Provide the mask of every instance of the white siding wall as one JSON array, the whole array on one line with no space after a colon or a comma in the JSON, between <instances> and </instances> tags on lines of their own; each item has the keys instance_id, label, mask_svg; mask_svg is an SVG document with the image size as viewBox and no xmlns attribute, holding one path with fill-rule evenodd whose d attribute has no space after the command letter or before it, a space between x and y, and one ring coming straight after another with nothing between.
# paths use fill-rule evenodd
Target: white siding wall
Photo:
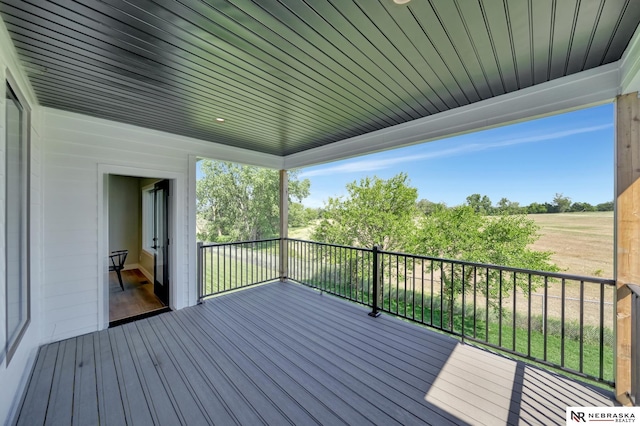
<instances>
[{"instance_id":1,"label":"white siding wall","mask_svg":"<svg viewBox=\"0 0 640 426\"><path fill-rule=\"evenodd\" d=\"M31 320L26 332L8 365L6 361L6 354L0 357L0 425L12 420L18 406L30 372L32 368L40 341L42 270L42 181L41 117L32 91L17 60L4 24L0 19L0 341L3 347L6 330L6 310L5 293L6 289L5 240L5 170L6 166L5 153L5 81L10 75L14 81L14 86L26 99L27 107L31 108L31 200L30 204L31 214Z\"/></svg>"},{"instance_id":2,"label":"white siding wall","mask_svg":"<svg viewBox=\"0 0 640 426\"><path fill-rule=\"evenodd\" d=\"M184 178L173 182L180 186L173 191L182 210L178 235L173 236L176 247L174 270L182 271L172 284L179 291L172 303L172 307L179 308L196 302L195 273L195 230L190 215L196 216L192 188L195 183L193 164L196 156L222 159L277 168L282 167L282 158L257 154L183 137L43 107L45 136L43 142L45 152L44 225L45 233L44 256L44 318L43 341L54 341L104 328L104 318L100 318L100 310L105 298L101 263L106 257L106 249L99 247L103 232L99 216L101 205L98 194L102 191L102 171L135 176L162 177L156 171L164 171Z\"/></svg>"}]
</instances>

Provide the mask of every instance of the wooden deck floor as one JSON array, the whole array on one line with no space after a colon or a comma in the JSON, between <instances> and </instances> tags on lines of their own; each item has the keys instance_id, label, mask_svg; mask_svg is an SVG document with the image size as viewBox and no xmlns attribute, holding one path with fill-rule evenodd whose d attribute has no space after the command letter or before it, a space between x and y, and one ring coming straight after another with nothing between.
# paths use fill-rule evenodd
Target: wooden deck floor
<instances>
[{"instance_id":1,"label":"wooden deck floor","mask_svg":"<svg viewBox=\"0 0 640 426\"><path fill-rule=\"evenodd\" d=\"M158 424L332 425L395 424L489 424L564 424L565 406L612 406L611 394L509 359L458 342L453 339L385 315L375 319L366 315L367 309L294 284L272 283L211 299L200 305L41 347L17 422L21 425Z\"/></svg>"}]
</instances>

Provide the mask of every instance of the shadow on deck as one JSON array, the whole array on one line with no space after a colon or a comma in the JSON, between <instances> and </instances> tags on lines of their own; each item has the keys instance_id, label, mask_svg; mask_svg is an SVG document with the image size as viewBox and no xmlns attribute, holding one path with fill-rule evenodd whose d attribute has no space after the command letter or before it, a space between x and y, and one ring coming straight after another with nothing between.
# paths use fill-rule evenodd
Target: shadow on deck
<instances>
[{"instance_id":1,"label":"shadow on deck","mask_svg":"<svg viewBox=\"0 0 640 426\"><path fill-rule=\"evenodd\" d=\"M487 424L564 424L565 406L613 406L612 394L510 359L460 343L454 339L389 316L369 318L367 309L292 283L273 283L214 298L199 305L41 347L16 424L215 424L297 424L388 424Z\"/></svg>"}]
</instances>

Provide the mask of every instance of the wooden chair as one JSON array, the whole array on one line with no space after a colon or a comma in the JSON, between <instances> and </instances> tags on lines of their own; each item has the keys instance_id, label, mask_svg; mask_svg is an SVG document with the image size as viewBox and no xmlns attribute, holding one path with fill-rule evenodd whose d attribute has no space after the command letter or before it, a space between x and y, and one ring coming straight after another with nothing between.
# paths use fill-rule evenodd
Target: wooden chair
<instances>
[{"instance_id":1,"label":"wooden chair","mask_svg":"<svg viewBox=\"0 0 640 426\"><path fill-rule=\"evenodd\" d=\"M109 271L115 271L118 277L119 283L124 292L124 288L122 279L121 272L124 268L125 261L128 254L128 250L117 250L119 251L114 251L110 253L109 257L111 263L109 267Z\"/></svg>"}]
</instances>

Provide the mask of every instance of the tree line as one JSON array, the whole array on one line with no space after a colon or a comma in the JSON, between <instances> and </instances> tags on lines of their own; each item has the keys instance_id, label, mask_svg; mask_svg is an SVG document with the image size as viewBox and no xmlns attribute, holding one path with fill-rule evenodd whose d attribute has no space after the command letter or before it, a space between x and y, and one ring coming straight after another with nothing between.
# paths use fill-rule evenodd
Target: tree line
<instances>
[{"instance_id":1,"label":"tree line","mask_svg":"<svg viewBox=\"0 0 640 426\"><path fill-rule=\"evenodd\" d=\"M556 194L551 203L532 203L525 207L504 197L494 205L487 195L470 194L463 205L450 207L443 203L436 203L425 199L417 200L417 189L410 186L408 176L403 173L386 181L373 176L347 185L348 197L330 198L322 208L310 208L303 205L301 201L309 195L310 183L309 179L300 179L298 171L290 171L289 176L289 226L294 228L307 226L334 217L340 199L340 210L352 205L354 221L364 228L362 217L379 217L392 209L402 208L409 212L413 220L421 214L428 216L435 214L443 215L449 209L453 217L466 209L460 209L465 206L479 216L497 216L548 213L603 211L613 211L613 202L602 203L595 206L584 202L574 202L562 194ZM203 241L218 242L265 239L278 236L279 230L278 188L279 182L279 171L212 160L202 160L200 166L202 177L198 180L196 189L197 207L198 238ZM357 201L370 185L374 194L362 205L357 207ZM403 196L405 188L411 188L411 197ZM383 203L381 197L388 197L388 202ZM369 244L370 240L363 240L362 244Z\"/></svg>"},{"instance_id":2,"label":"tree line","mask_svg":"<svg viewBox=\"0 0 640 426\"><path fill-rule=\"evenodd\" d=\"M465 205L472 207L475 212L487 215L539 214L552 213L585 212L608 211L613 211L614 207L613 201L593 205L587 202L572 202L571 198L565 196L561 193L556 193L551 203L547 202L542 203L534 202L525 206L521 206L520 203L512 201L506 198L502 198L494 205L488 196L475 193L466 197ZM418 209L425 214L430 214L436 207L448 207L443 203L435 203L426 199L422 199L417 202Z\"/></svg>"}]
</instances>

